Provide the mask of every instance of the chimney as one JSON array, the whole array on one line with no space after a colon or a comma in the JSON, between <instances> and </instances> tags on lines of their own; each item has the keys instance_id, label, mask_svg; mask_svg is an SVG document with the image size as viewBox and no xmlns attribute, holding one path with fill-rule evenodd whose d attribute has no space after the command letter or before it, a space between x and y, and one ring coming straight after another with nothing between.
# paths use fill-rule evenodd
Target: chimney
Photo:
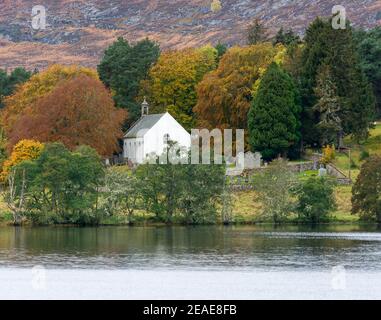
<instances>
[{"instance_id":1,"label":"chimney","mask_svg":"<svg viewBox=\"0 0 381 320\"><path fill-rule=\"evenodd\" d=\"M144 97L144 100L141 106L141 116L143 117L144 115L148 115L149 111L149 105L146 100L146 97Z\"/></svg>"}]
</instances>

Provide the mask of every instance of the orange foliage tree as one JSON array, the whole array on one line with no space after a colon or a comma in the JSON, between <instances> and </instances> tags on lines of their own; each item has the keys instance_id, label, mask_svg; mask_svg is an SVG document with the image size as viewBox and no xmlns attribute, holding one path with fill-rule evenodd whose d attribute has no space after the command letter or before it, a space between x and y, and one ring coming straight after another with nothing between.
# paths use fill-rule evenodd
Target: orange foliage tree
<instances>
[{"instance_id":1,"label":"orange foliage tree","mask_svg":"<svg viewBox=\"0 0 381 320\"><path fill-rule=\"evenodd\" d=\"M13 150L10 156L4 163L2 172L0 176L1 181L5 181L12 168L13 167L22 162L28 160L33 160L38 158L42 151L44 146L43 144L37 141L33 140L29 140L25 139L18 142L13 148Z\"/></svg>"},{"instance_id":2,"label":"orange foliage tree","mask_svg":"<svg viewBox=\"0 0 381 320\"><path fill-rule=\"evenodd\" d=\"M193 109L197 116L199 126L209 128L230 128L247 129L247 114L249 110L253 96L260 80L267 68L274 61L281 64L281 57L284 50L283 46L274 46L269 43L263 43L246 47L232 47L222 58L217 69L206 75L197 87L197 93L198 99L197 104Z\"/></svg>"},{"instance_id":3,"label":"orange foliage tree","mask_svg":"<svg viewBox=\"0 0 381 320\"><path fill-rule=\"evenodd\" d=\"M126 111L115 108L112 97L109 92L100 81L86 75L81 74L71 79L62 81L47 95L39 99L34 103L25 108L18 117L13 126L8 129L9 145L13 145L22 139L35 139L44 142L61 142L71 149L81 145L88 145L94 148L100 155L109 155L119 149L118 140L122 135L121 126L127 115Z\"/></svg>"},{"instance_id":4,"label":"orange foliage tree","mask_svg":"<svg viewBox=\"0 0 381 320\"><path fill-rule=\"evenodd\" d=\"M7 135L10 130L26 108L51 92L57 85L60 81L70 79L82 74L98 80L98 76L95 70L88 68L73 65L73 66L53 65L41 73L34 74L29 80L19 87L17 89L14 94L5 99L5 107L2 111L2 125Z\"/></svg>"}]
</instances>

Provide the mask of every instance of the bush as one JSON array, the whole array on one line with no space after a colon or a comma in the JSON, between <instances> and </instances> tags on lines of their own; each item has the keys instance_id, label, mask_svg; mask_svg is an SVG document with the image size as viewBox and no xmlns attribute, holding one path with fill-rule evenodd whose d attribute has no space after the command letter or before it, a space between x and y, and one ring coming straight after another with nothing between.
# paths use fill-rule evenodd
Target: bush
<instances>
[{"instance_id":1,"label":"bush","mask_svg":"<svg viewBox=\"0 0 381 320\"><path fill-rule=\"evenodd\" d=\"M313 223L317 223L328 220L328 213L336 208L336 204L334 196L334 183L328 178L322 177L312 178L312 177L301 183L300 187L297 189L296 193L298 200L297 210L300 215L299 217L303 220Z\"/></svg>"},{"instance_id":2,"label":"bush","mask_svg":"<svg viewBox=\"0 0 381 320\"><path fill-rule=\"evenodd\" d=\"M294 200L292 196L292 191L297 183L296 175L290 171L286 160L278 159L272 162L269 167L254 180L254 186L256 193L255 200L261 202L263 209L261 214L263 218L270 219L275 223L283 222L294 210Z\"/></svg>"},{"instance_id":3,"label":"bush","mask_svg":"<svg viewBox=\"0 0 381 320\"><path fill-rule=\"evenodd\" d=\"M327 146L323 148L323 155L320 161L321 163L325 165L329 163L333 160L335 159L335 147L333 144L332 146L328 145Z\"/></svg>"}]
</instances>

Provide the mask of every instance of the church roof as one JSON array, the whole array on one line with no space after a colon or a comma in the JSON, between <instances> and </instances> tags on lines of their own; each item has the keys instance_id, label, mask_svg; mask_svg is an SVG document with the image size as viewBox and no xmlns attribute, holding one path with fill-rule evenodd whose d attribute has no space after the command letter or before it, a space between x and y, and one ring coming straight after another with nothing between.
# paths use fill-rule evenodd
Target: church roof
<instances>
[{"instance_id":1,"label":"church roof","mask_svg":"<svg viewBox=\"0 0 381 320\"><path fill-rule=\"evenodd\" d=\"M153 127L165 114L165 113L161 114L155 114L145 115L140 118L137 122L135 122L125 135L124 138L136 138L139 131L143 131L143 130L147 131Z\"/></svg>"}]
</instances>

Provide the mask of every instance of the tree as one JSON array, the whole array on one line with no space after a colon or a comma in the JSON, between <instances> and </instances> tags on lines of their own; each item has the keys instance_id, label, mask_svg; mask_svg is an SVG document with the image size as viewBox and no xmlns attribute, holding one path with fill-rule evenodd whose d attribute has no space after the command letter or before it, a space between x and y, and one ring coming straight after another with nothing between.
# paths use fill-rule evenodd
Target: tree
<instances>
[{"instance_id":1,"label":"tree","mask_svg":"<svg viewBox=\"0 0 381 320\"><path fill-rule=\"evenodd\" d=\"M256 193L255 197L255 201L259 201L262 205L262 211L261 216L265 219L270 219L275 223L283 222L295 208L295 203L292 192L297 184L297 180L295 174L292 173L288 167L287 161L280 158L273 161L268 168L259 174L254 181L254 189Z\"/></svg>"},{"instance_id":2,"label":"tree","mask_svg":"<svg viewBox=\"0 0 381 320\"><path fill-rule=\"evenodd\" d=\"M98 224L101 217L101 212L98 207L99 189L102 184L104 176L104 168L98 155L94 149L86 146L80 146L75 151L71 152L61 143L46 144L46 145L39 157L35 160L22 162L14 168L25 174L27 183L25 192L26 196L25 201L25 208L34 222L42 223L52 222L59 223L92 224ZM20 184L23 181L19 179L16 183Z\"/></svg>"},{"instance_id":3,"label":"tree","mask_svg":"<svg viewBox=\"0 0 381 320\"><path fill-rule=\"evenodd\" d=\"M227 47L226 45L219 42L215 47L215 48L217 51L217 63L221 60L222 56L227 52Z\"/></svg>"},{"instance_id":4,"label":"tree","mask_svg":"<svg viewBox=\"0 0 381 320\"><path fill-rule=\"evenodd\" d=\"M128 125L135 121L140 117L140 103L136 101L140 87L140 82L147 79L150 68L155 64L160 54L160 49L158 44L148 39L142 40L133 45L121 37L107 49L98 67L98 71L100 78L106 86L112 90L114 99L118 107L127 109L129 116Z\"/></svg>"},{"instance_id":5,"label":"tree","mask_svg":"<svg viewBox=\"0 0 381 320\"><path fill-rule=\"evenodd\" d=\"M7 182L8 176L11 172L13 167L24 161L31 160L38 158L44 148L43 144L37 141L33 140L21 140L14 146L11 154L9 158L4 162L3 169L1 175L1 181Z\"/></svg>"},{"instance_id":6,"label":"tree","mask_svg":"<svg viewBox=\"0 0 381 320\"><path fill-rule=\"evenodd\" d=\"M61 142L71 149L75 148L80 145L86 144L96 149L98 153L105 156L110 155L119 149L118 140L123 135L121 127L126 115L124 110L117 110L109 93L100 81L84 75L80 75L69 80L61 81L50 93L39 99L33 104L25 108L18 117L12 128L8 128L9 145L13 145L23 139L33 139L44 142Z\"/></svg>"},{"instance_id":7,"label":"tree","mask_svg":"<svg viewBox=\"0 0 381 320\"><path fill-rule=\"evenodd\" d=\"M267 30L263 23L258 19L255 19L249 26L247 32L248 41L248 45L253 45L257 44L261 42L265 42L267 39Z\"/></svg>"},{"instance_id":8,"label":"tree","mask_svg":"<svg viewBox=\"0 0 381 320\"><path fill-rule=\"evenodd\" d=\"M105 204L104 206L106 211L109 215L113 215L115 213L121 214L126 213L128 218L128 223L133 225L134 219L134 211L142 205L138 203L140 199L140 190L144 181L138 180L135 173L126 167L120 166L122 167L112 167L107 170L105 180L105 187L106 191L103 193L105 198Z\"/></svg>"},{"instance_id":9,"label":"tree","mask_svg":"<svg viewBox=\"0 0 381 320\"><path fill-rule=\"evenodd\" d=\"M325 145L331 143L336 143L341 149L342 145L343 133L342 122L340 115L341 106L340 105L341 100L338 96L336 86L333 80L329 66L323 65L317 77L317 85L314 91L318 99L316 104L313 109L319 113L320 117L320 122L316 125L320 130L322 145Z\"/></svg>"},{"instance_id":10,"label":"tree","mask_svg":"<svg viewBox=\"0 0 381 320\"><path fill-rule=\"evenodd\" d=\"M181 166L182 172L183 189L180 196L180 209L184 216L185 222L188 224L196 224L215 223L216 219L216 204L221 202L224 190L225 167L222 165L211 164L209 165L185 165Z\"/></svg>"},{"instance_id":11,"label":"tree","mask_svg":"<svg viewBox=\"0 0 381 320\"><path fill-rule=\"evenodd\" d=\"M230 48L222 58L217 69L207 74L197 87L197 95L198 99L193 111L197 114L198 126L211 129L217 128L242 129L247 129L247 115L252 99L255 83L260 78L267 68L283 49L282 47L274 47L268 43L264 43L253 46L240 48L236 47Z\"/></svg>"},{"instance_id":12,"label":"tree","mask_svg":"<svg viewBox=\"0 0 381 320\"><path fill-rule=\"evenodd\" d=\"M293 46L301 44L302 41L301 40L299 36L290 29L285 32L284 31L283 27L281 27L274 38L273 43L274 45L278 44L282 44L286 46Z\"/></svg>"},{"instance_id":13,"label":"tree","mask_svg":"<svg viewBox=\"0 0 381 320\"><path fill-rule=\"evenodd\" d=\"M145 203L147 211L154 213L157 220L168 223L172 222L175 217L188 224L213 223L216 221L216 204L219 202L222 195L224 186L225 170L224 166L215 164L207 165L177 164L172 164L170 160L166 163L156 164L144 164L139 166L137 170L137 177L140 182L140 190L143 203ZM178 161L186 160L190 160L185 158L180 157ZM161 158L165 157L165 153Z\"/></svg>"},{"instance_id":14,"label":"tree","mask_svg":"<svg viewBox=\"0 0 381 320\"><path fill-rule=\"evenodd\" d=\"M377 99L377 103L378 115L381 116L381 27L377 27L368 31L359 30L355 32L355 38L361 61L361 68L365 73L368 79L372 84L374 93Z\"/></svg>"},{"instance_id":15,"label":"tree","mask_svg":"<svg viewBox=\"0 0 381 320\"><path fill-rule=\"evenodd\" d=\"M54 65L40 73L35 74L26 82L23 85L19 86L11 96L5 98L5 103L6 107L2 110L1 117L2 126L7 136L9 135L9 132L22 114L25 109L32 106L34 104L41 98L50 93L57 85L62 80L71 79L81 74L86 75L94 79L98 79L97 73L92 69L76 66L68 66Z\"/></svg>"},{"instance_id":16,"label":"tree","mask_svg":"<svg viewBox=\"0 0 381 320\"><path fill-rule=\"evenodd\" d=\"M3 130L0 126L0 170L2 170L3 166L4 163L7 158L7 141ZM1 181L1 177L0 179Z\"/></svg>"},{"instance_id":17,"label":"tree","mask_svg":"<svg viewBox=\"0 0 381 320\"><path fill-rule=\"evenodd\" d=\"M297 188L296 194L298 198L297 210L302 218L309 222L314 223L318 223L324 221L326 221L329 213L336 208L336 203L334 195L334 185L332 181L324 177L315 178L312 177L302 182L299 188Z\"/></svg>"},{"instance_id":18,"label":"tree","mask_svg":"<svg viewBox=\"0 0 381 320\"><path fill-rule=\"evenodd\" d=\"M381 200L380 196L381 192L381 156L372 156L366 160L366 162L362 165L360 173L352 189L352 214L360 214L361 218L367 220L375 220L379 223L381 223Z\"/></svg>"},{"instance_id":19,"label":"tree","mask_svg":"<svg viewBox=\"0 0 381 320\"><path fill-rule=\"evenodd\" d=\"M12 213L13 217L13 224L16 226L20 225L25 217L25 207L26 189L27 185L25 175L25 170L21 170L21 176L19 171L13 168L11 172L7 176L8 188L2 191L2 195L5 202ZM16 184L15 182L17 176L20 183Z\"/></svg>"},{"instance_id":20,"label":"tree","mask_svg":"<svg viewBox=\"0 0 381 320\"><path fill-rule=\"evenodd\" d=\"M4 107L3 98L12 94L14 91L17 85L19 85L25 82L31 77L32 73L28 71L21 67L17 67L19 68L16 68L8 75L6 71L0 69L0 109Z\"/></svg>"},{"instance_id":21,"label":"tree","mask_svg":"<svg viewBox=\"0 0 381 320\"><path fill-rule=\"evenodd\" d=\"M302 104L304 107L302 117L303 121L303 135L306 142L310 144L319 143L321 139L317 125L320 120L319 112L313 108L316 104L318 99L314 91L316 87L318 75L322 65L326 65L330 67L332 79L337 89L337 93L340 99L340 103L341 109L339 113L342 121L343 132L348 135L352 135L359 139L367 137L368 131L374 118L375 104L374 96L367 80L361 68L360 61L355 44L352 29L348 23L345 29L339 30L332 28L331 20L326 21L318 18L307 28L305 39L305 45L302 58L302 63L303 69L301 74Z\"/></svg>"},{"instance_id":22,"label":"tree","mask_svg":"<svg viewBox=\"0 0 381 320\"><path fill-rule=\"evenodd\" d=\"M161 55L157 63L150 71L150 80L143 84L143 89L141 95L145 95L149 101L154 112L163 112L168 111L187 129L191 129L194 124L194 117L193 108L197 103L196 85L203 79L204 75L216 68L217 58L217 50L209 45L198 49L187 49L179 51L173 51L167 52Z\"/></svg>"},{"instance_id":23,"label":"tree","mask_svg":"<svg viewBox=\"0 0 381 320\"><path fill-rule=\"evenodd\" d=\"M298 94L291 77L280 68L277 64L273 63L268 69L261 82L258 93L253 101L248 117L249 139L252 150L261 152L264 159L270 160L280 155L285 155L290 147L296 144L299 140L300 135L299 131L300 125L300 106L298 102Z\"/></svg>"}]
</instances>

